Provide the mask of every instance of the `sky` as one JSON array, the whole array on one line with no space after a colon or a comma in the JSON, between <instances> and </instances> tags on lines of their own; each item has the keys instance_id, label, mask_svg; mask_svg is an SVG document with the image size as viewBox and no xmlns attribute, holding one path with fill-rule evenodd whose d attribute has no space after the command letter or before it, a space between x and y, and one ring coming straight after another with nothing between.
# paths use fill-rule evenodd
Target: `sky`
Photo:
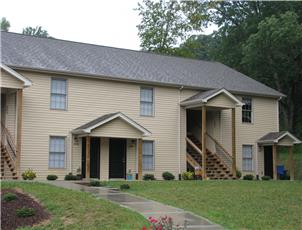
<instances>
[{"instance_id":1,"label":"sky","mask_svg":"<svg viewBox=\"0 0 302 230\"><path fill-rule=\"evenodd\" d=\"M23 28L30 26L34 27L38 25L47 30L50 36L61 39L102 45L136 50L140 50L140 41L138 35L137 25L139 24L140 20L138 13L135 9L139 0L5 0L1 0L0 17L5 17L11 23L10 31L13 32L21 33ZM214 29L211 27L204 32L209 33Z\"/></svg>"}]
</instances>

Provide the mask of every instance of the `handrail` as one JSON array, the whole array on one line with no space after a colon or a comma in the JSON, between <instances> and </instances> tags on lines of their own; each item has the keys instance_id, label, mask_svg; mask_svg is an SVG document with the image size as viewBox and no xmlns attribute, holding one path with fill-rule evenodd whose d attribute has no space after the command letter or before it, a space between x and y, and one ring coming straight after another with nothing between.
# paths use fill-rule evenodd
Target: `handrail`
<instances>
[{"instance_id":1,"label":"handrail","mask_svg":"<svg viewBox=\"0 0 302 230\"><path fill-rule=\"evenodd\" d=\"M232 157L226 149L214 138L209 134L207 132L206 134L209 138L215 142L215 144L217 144L224 152L224 154L225 152L227 156L232 159Z\"/></svg>"},{"instance_id":2,"label":"handrail","mask_svg":"<svg viewBox=\"0 0 302 230\"><path fill-rule=\"evenodd\" d=\"M191 138L186 137L186 140L188 144L192 147L203 157L203 153L202 152L190 139Z\"/></svg>"},{"instance_id":3,"label":"handrail","mask_svg":"<svg viewBox=\"0 0 302 230\"><path fill-rule=\"evenodd\" d=\"M190 162L191 166L195 168L196 167L197 169L197 167L201 168L200 164L188 153L186 154L187 156L187 161Z\"/></svg>"},{"instance_id":4,"label":"handrail","mask_svg":"<svg viewBox=\"0 0 302 230\"><path fill-rule=\"evenodd\" d=\"M17 154L17 152L15 144L13 138L10 133L8 129L6 128L2 122L1 123L1 143L7 147L8 147L8 151L7 151L10 156L13 162L14 161L15 161Z\"/></svg>"}]
</instances>

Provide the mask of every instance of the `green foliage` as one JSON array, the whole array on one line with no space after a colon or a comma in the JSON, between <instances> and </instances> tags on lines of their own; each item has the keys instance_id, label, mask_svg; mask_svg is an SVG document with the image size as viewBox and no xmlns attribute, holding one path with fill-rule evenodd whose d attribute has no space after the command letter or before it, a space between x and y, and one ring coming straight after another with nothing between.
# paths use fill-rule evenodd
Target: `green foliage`
<instances>
[{"instance_id":1,"label":"green foliage","mask_svg":"<svg viewBox=\"0 0 302 230\"><path fill-rule=\"evenodd\" d=\"M194 172L183 172L182 175L182 179L185 180L193 180L194 178Z\"/></svg>"},{"instance_id":2,"label":"green foliage","mask_svg":"<svg viewBox=\"0 0 302 230\"><path fill-rule=\"evenodd\" d=\"M3 196L3 200L8 202L11 201L18 199L17 198L16 194L12 193L5 193Z\"/></svg>"},{"instance_id":3,"label":"green foliage","mask_svg":"<svg viewBox=\"0 0 302 230\"><path fill-rule=\"evenodd\" d=\"M10 22L4 17L2 17L0 21L1 32L2 31L8 32L10 27Z\"/></svg>"},{"instance_id":4,"label":"green foliage","mask_svg":"<svg viewBox=\"0 0 302 230\"><path fill-rule=\"evenodd\" d=\"M50 174L52 175L48 175L47 178L47 180L57 180L58 178L58 176L54 175Z\"/></svg>"},{"instance_id":5,"label":"green foliage","mask_svg":"<svg viewBox=\"0 0 302 230\"><path fill-rule=\"evenodd\" d=\"M65 175L64 180L80 180L81 178L79 176L75 175L71 174L73 173L68 173L70 174Z\"/></svg>"},{"instance_id":6,"label":"green foliage","mask_svg":"<svg viewBox=\"0 0 302 230\"><path fill-rule=\"evenodd\" d=\"M254 180L254 175L250 174L245 175L243 176L243 180Z\"/></svg>"},{"instance_id":7,"label":"green foliage","mask_svg":"<svg viewBox=\"0 0 302 230\"><path fill-rule=\"evenodd\" d=\"M17 208L16 213L18 217L24 217L22 218L27 217L34 216L36 211L34 210L36 209L24 207L19 209L18 210Z\"/></svg>"},{"instance_id":8,"label":"green foliage","mask_svg":"<svg viewBox=\"0 0 302 230\"><path fill-rule=\"evenodd\" d=\"M155 180L154 174L144 174L143 176L143 180Z\"/></svg>"},{"instance_id":9,"label":"green foliage","mask_svg":"<svg viewBox=\"0 0 302 230\"><path fill-rule=\"evenodd\" d=\"M271 180L271 177L269 176L262 176L261 179L265 181L270 180Z\"/></svg>"},{"instance_id":10,"label":"green foliage","mask_svg":"<svg viewBox=\"0 0 302 230\"><path fill-rule=\"evenodd\" d=\"M174 52L173 47L177 44L179 40L184 40L190 32L201 30L205 17L205 12L204 3L192 1L167 1L161 0L157 1L147 0L143 0L142 3L138 3L138 7L137 10L142 19L139 25L137 26L139 31L139 36L141 40L141 46L144 50L170 54Z\"/></svg>"},{"instance_id":11,"label":"green foliage","mask_svg":"<svg viewBox=\"0 0 302 230\"><path fill-rule=\"evenodd\" d=\"M90 186L99 187L106 186L107 184L104 180L103 182L98 180L97 180L94 180L90 181Z\"/></svg>"},{"instance_id":12,"label":"green foliage","mask_svg":"<svg viewBox=\"0 0 302 230\"><path fill-rule=\"evenodd\" d=\"M22 173L22 178L25 180L34 180L32 179L36 178L36 173L31 169L30 169L26 170L26 171Z\"/></svg>"},{"instance_id":13,"label":"green foliage","mask_svg":"<svg viewBox=\"0 0 302 230\"><path fill-rule=\"evenodd\" d=\"M241 171L237 170L236 171L236 176L239 180L240 179L242 175Z\"/></svg>"},{"instance_id":14,"label":"green foliage","mask_svg":"<svg viewBox=\"0 0 302 230\"><path fill-rule=\"evenodd\" d=\"M53 38L48 34L47 30L42 29L42 27L40 26L36 26L35 28L33 27L27 27L23 29L22 34L38 37L47 38Z\"/></svg>"},{"instance_id":15,"label":"green foliage","mask_svg":"<svg viewBox=\"0 0 302 230\"><path fill-rule=\"evenodd\" d=\"M120 190L126 190L130 189L130 185L128 184L121 184L120 186Z\"/></svg>"},{"instance_id":16,"label":"green foliage","mask_svg":"<svg viewBox=\"0 0 302 230\"><path fill-rule=\"evenodd\" d=\"M162 175L163 179L166 180L174 180L175 178L175 176L171 173L167 171L165 172L163 172Z\"/></svg>"}]
</instances>

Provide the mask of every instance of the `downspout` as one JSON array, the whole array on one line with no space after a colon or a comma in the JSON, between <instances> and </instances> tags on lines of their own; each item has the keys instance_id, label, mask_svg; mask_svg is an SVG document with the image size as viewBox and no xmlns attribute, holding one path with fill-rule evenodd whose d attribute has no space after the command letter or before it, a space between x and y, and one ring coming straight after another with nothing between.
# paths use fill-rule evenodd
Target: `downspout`
<instances>
[{"instance_id":1,"label":"downspout","mask_svg":"<svg viewBox=\"0 0 302 230\"><path fill-rule=\"evenodd\" d=\"M178 148L177 146L178 150L178 172L179 180L181 180L181 113L180 115L181 111L180 105L181 101L181 92L184 87L185 86L181 86L179 89L178 94L179 98L178 103Z\"/></svg>"}]
</instances>

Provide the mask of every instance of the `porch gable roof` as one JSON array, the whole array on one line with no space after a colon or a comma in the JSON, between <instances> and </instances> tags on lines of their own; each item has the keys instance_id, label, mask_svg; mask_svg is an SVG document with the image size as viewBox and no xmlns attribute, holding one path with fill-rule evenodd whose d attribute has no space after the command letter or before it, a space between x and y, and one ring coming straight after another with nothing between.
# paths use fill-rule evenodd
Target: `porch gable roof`
<instances>
[{"instance_id":1,"label":"porch gable roof","mask_svg":"<svg viewBox=\"0 0 302 230\"><path fill-rule=\"evenodd\" d=\"M287 131L283 131L279 132L271 132L265 135L258 140L258 144L278 144L283 139L287 137L288 138L292 141L292 144L298 144L302 143L299 139L289 132Z\"/></svg>"},{"instance_id":2,"label":"porch gable roof","mask_svg":"<svg viewBox=\"0 0 302 230\"><path fill-rule=\"evenodd\" d=\"M25 77L14 70L2 63L0 63L0 68L4 70L4 71L8 73L12 76L16 78L18 80L22 82L24 87L28 87L32 85L32 82L26 78Z\"/></svg>"},{"instance_id":3,"label":"porch gable roof","mask_svg":"<svg viewBox=\"0 0 302 230\"><path fill-rule=\"evenodd\" d=\"M181 105L184 106L190 106L196 104L205 104L212 99L219 95L223 94L227 96L228 98L234 102L236 106L241 106L245 104L240 101L234 95L224 88L219 88L221 89L207 90L209 91L200 92L185 100L181 102Z\"/></svg>"},{"instance_id":4,"label":"porch gable roof","mask_svg":"<svg viewBox=\"0 0 302 230\"><path fill-rule=\"evenodd\" d=\"M142 136L150 136L151 134L151 132L124 114L120 112L118 112L114 113L106 114L95 119L73 130L72 131L73 134L89 134L93 131L92 130L97 128L117 118L119 118L134 128L139 131L144 135Z\"/></svg>"}]
</instances>

